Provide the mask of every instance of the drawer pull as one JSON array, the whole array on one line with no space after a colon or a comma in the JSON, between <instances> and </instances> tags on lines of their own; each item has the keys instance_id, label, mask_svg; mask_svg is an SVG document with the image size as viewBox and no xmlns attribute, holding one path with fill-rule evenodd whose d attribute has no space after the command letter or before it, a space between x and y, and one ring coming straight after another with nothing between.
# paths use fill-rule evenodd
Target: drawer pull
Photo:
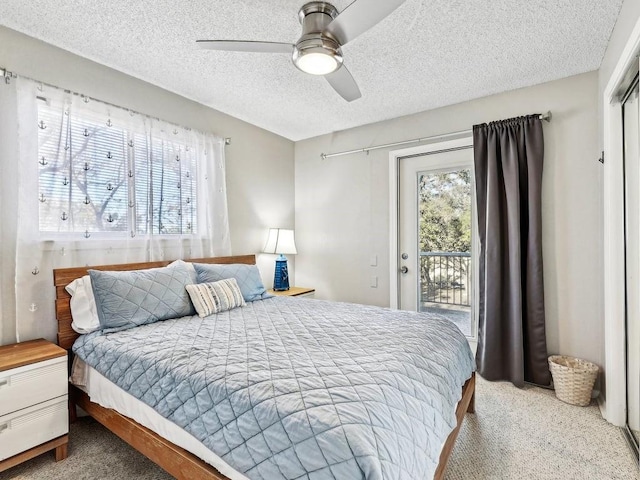
<instances>
[{"instance_id":1,"label":"drawer pull","mask_svg":"<svg viewBox=\"0 0 640 480\"><path fill-rule=\"evenodd\" d=\"M6 378L1 380L0 381L0 387L6 386L8 383L8 379Z\"/></svg>"},{"instance_id":2,"label":"drawer pull","mask_svg":"<svg viewBox=\"0 0 640 480\"><path fill-rule=\"evenodd\" d=\"M9 424L7 423L0 425L0 433L1 433L5 430L7 429Z\"/></svg>"}]
</instances>

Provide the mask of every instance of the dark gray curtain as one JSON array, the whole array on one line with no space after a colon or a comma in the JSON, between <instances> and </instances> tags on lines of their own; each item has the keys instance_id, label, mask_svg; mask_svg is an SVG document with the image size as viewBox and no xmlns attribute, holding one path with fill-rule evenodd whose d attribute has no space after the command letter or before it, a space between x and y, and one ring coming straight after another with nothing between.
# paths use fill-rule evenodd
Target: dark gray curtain
<instances>
[{"instance_id":1,"label":"dark gray curtain","mask_svg":"<svg viewBox=\"0 0 640 480\"><path fill-rule=\"evenodd\" d=\"M474 126L473 135L479 234L480 239L479 338L476 359L479 373L488 380L507 380L520 387L526 382L549 386L551 378L548 367L546 345L541 237L541 188L544 151L543 132L539 114Z\"/></svg>"}]
</instances>

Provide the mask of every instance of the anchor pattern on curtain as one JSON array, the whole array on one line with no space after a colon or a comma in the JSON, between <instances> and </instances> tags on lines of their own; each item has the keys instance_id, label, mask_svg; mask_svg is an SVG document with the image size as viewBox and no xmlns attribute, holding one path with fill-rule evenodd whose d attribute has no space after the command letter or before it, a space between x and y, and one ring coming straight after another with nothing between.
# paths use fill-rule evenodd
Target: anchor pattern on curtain
<instances>
[{"instance_id":1,"label":"anchor pattern on curtain","mask_svg":"<svg viewBox=\"0 0 640 480\"><path fill-rule=\"evenodd\" d=\"M130 234L131 238L139 234L188 234L197 232L197 196L195 191L197 151L190 142L189 132L179 129L151 131L147 118L112 119L108 111L106 118L91 108L91 102L79 102L77 107L67 97L61 105L51 100L38 102L39 214L39 228L41 235L47 232L82 233L87 239L95 232Z\"/></svg>"},{"instance_id":2,"label":"anchor pattern on curtain","mask_svg":"<svg viewBox=\"0 0 640 480\"><path fill-rule=\"evenodd\" d=\"M0 232L4 255L0 287L0 321L3 344L43 337L55 341L57 331L52 270L58 268L218 256L231 254L226 191L224 141L222 137L182 127L60 89L22 78L13 78L10 83L0 85L0 99L6 108L0 109L0 155L3 165L0 181L0 203L2 208L13 213L5 215Z\"/></svg>"}]
</instances>

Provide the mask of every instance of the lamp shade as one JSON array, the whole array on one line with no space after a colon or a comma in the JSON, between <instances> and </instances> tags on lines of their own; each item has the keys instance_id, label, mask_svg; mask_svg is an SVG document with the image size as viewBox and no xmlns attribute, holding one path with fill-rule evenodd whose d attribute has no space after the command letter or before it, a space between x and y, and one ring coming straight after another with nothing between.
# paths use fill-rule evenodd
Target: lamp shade
<instances>
[{"instance_id":1,"label":"lamp shade","mask_svg":"<svg viewBox=\"0 0 640 480\"><path fill-rule=\"evenodd\" d=\"M263 249L263 253L280 254L297 254L294 238L294 231L289 229L270 228L269 235L266 243Z\"/></svg>"}]
</instances>

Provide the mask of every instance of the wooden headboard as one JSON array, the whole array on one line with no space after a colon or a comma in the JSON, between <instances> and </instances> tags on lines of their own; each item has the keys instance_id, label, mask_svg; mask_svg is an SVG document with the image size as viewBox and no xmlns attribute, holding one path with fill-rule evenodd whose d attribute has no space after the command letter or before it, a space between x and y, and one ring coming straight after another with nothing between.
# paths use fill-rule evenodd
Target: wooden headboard
<instances>
[{"instance_id":1,"label":"wooden headboard","mask_svg":"<svg viewBox=\"0 0 640 480\"><path fill-rule=\"evenodd\" d=\"M88 274L88 269L99 270L124 271L163 267L171 263L173 261L158 261L156 262L136 263L80 267L57 269L53 269L53 278L56 291L56 298L55 303L56 317L58 324L58 332L57 336L59 346L65 349L69 350L72 346L75 340L80 335L71 328L72 319L70 307L70 296L64 287L74 280ZM201 263L228 264L236 263L249 264L255 264L255 255L244 255L240 256L234 256L190 259L185 261Z\"/></svg>"}]
</instances>

